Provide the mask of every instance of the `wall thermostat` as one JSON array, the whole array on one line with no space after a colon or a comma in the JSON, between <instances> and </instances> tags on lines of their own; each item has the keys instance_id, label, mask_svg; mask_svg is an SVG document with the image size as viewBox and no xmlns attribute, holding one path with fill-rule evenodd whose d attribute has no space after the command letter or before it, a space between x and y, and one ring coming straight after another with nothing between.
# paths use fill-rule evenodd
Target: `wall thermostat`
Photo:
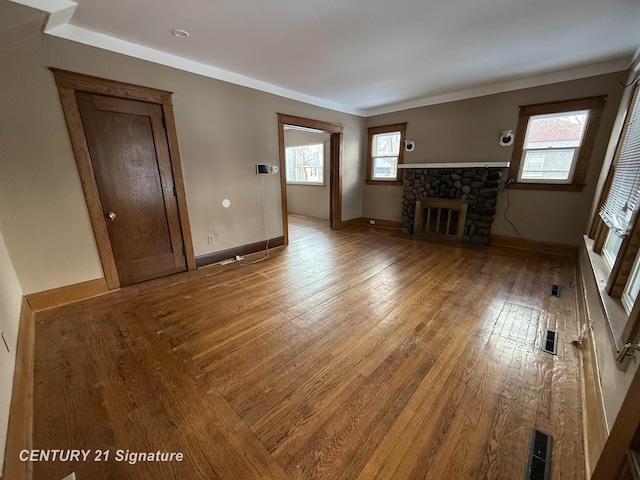
<instances>
[{"instance_id":1,"label":"wall thermostat","mask_svg":"<svg viewBox=\"0 0 640 480\"><path fill-rule=\"evenodd\" d=\"M269 174L269 165L267 164L256 164L256 173L259 175Z\"/></svg>"}]
</instances>

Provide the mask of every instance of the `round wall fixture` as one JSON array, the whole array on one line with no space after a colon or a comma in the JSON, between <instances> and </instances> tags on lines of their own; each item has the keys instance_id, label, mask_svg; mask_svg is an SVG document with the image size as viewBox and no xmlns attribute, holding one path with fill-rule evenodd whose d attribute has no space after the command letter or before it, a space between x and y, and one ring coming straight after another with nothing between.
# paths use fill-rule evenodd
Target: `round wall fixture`
<instances>
[{"instance_id":1,"label":"round wall fixture","mask_svg":"<svg viewBox=\"0 0 640 480\"><path fill-rule=\"evenodd\" d=\"M229 208L231 203L229 199L224 199L222 202L222 206L225 208Z\"/></svg>"},{"instance_id":2,"label":"round wall fixture","mask_svg":"<svg viewBox=\"0 0 640 480\"><path fill-rule=\"evenodd\" d=\"M182 39L189 37L189 33L185 30L181 29L173 29L172 32L173 35L178 38L184 38Z\"/></svg>"},{"instance_id":3,"label":"round wall fixture","mask_svg":"<svg viewBox=\"0 0 640 480\"><path fill-rule=\"evenodd\" d=\"M512 145L514 141L514 137L513 130L505 130L501 132L499 142L500 146L507 147L505 146L510 146Z\"/></svg>"}]
</instances>

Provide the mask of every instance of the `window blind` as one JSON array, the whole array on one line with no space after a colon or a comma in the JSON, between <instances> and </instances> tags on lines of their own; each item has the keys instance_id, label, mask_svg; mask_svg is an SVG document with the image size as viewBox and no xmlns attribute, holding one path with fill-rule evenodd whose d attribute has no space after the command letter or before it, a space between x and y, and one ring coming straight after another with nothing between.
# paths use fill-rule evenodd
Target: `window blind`
<instances>
[{"instance_id":1,"label":"window blind","mask_svg":"<svg viewBox=\"0 0 640 480\"><path fill-rule=\"evenodd\" d=\"M623 237L629 234L634 224L638 213L640 193L640 104L638 100L638 88L636 88L630 112L627 118L627 123L620 147L611 185L608 195L600 210L600 216L610 229L619 236Z\"/></svg>"}]
</instances>

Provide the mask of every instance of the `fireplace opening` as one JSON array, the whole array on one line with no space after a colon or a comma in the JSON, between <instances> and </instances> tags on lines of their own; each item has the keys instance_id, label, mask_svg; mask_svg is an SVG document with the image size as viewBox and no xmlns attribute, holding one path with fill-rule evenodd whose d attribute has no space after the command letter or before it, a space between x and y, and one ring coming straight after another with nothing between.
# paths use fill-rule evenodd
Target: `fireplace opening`
<instances>
[{"instance_id":1,"label":"fireplace opening","mask_svg":"<svg viewBox=\"0 0 640 480\"><path fill-rule=\"evenodd\" d=\"M432 198L421 198L416 201L416 206L414 224L414 234L443 238L454 241L460 242L463 238L468 202L464 200L456 200Z\"/></svg>"}]
</instances>

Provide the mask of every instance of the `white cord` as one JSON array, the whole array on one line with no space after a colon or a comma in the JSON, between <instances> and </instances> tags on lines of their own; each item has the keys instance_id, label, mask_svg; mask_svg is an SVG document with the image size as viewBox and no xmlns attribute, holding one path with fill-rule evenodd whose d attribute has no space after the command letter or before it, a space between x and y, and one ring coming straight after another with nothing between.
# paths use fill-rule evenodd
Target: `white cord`
<instances>
[{"instance_id":1,"label":"white cord","mask_svg":"<svg viewBox=\"0 0 640 480\"><path fill-rule=\"evenodd\" d=\"M546 260L554 261L555 260L547 255L553 255L553 253L540 250L529 244L523 237L514 223L507 217L507 213L510 207L510 198L508 185L513 182L509 180L502 191L506 194L506 207L503 213L503 218L513 229L519 238L526 247L536 253L542 258ZM555 265L549 268L549 271L553 272L566 279L569 280L569 288L573 288L573 277L558 270L562 265Z\"/></svg>"},{"instance_id":2,"label":"white cord","mask_svg":"<svg viewBox=\"0 0 640 480\"><path fill-rule=\"evenodd\" d=\"M252 261L247 261L241 262L241 265L248 265L257 263L266 260L270 256L269 247L269 243L270 239L266 228L265 209L265 201L264 180L264 176L261 176L262 203L262 209L263 231L265 233L266 241L266 255L259 259Z\"/></svg>"}]
</instances>

